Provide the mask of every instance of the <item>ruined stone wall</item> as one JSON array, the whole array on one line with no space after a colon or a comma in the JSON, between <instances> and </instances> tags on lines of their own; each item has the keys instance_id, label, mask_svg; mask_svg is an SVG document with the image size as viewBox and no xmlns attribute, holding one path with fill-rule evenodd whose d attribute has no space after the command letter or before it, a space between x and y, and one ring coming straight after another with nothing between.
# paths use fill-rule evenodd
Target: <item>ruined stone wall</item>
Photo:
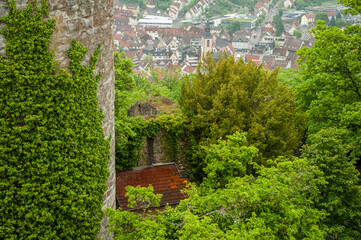
<instances>
[{"instance_id":1,"label":"ruined stone wall","mask_svg":"<svg viewBox=\"0 0 361 240\"><path fill-rule=\"evenodd\" d=\"M175 163L182 177L186 177L185 169L185 165L186 154L185 152L186 148L184 139L179 139L179 145L180 151L176 154L167 152L167 148L165 144L166 133L165 129L160 129L153 138L145 137L142 144L141 148L139 152L139 158L138 167L170 163Z\"/></svg>"},{"instance_id":2,"label":"ruined stone wall","mask_svg":"<svg viewBox=\"0 0 361 240\"><path fill-rule=\"evenodd\" d=\"M96 73L101 73L101 79L98 84L98 90L97 94L100 107L105 115L102 126L107 139L111 138L111 156L109 162L109 166L110 176L107 183L107 190L104 195L104 199L103 210L107 207L115 208L115 157L114 152L115 146L114 135L114 93L113 36L113 0L48 0L49 4L49 17L53 18L57 20L55 30L52 39L52 47L55 51L55 56L62 68L67 68L69 60L65 53L69 49L72 39L75 39L90 50L85 57L84 62L88 64L90 56L100 43L102 44L101 51L97 65ZM112 235L107 235L107 220L105 217L102 222L102 228L98 236L103 239L112 239ZM0 17L7 15L7 5L5 0L0 0ZM15 0L19 9L24 8L29 0ZM4 39L0 35L0 54L5 55L4 44Z\"/></svg>"},{"instance_id":3,"label":"ruined stone wall","mask_svg":"<svg viewBox=\"0 0 361 240\"><path fill-rule=\"evenodd\" d=\"M141 166L147 166L149 165L162 163L177 162L177 159L174 159L174 156L169 156L166 152L166 148L164 145L165 131L166 130L162 129L157 132L155 137L151 138L147 138L147 136L143 141L142 146L140 150L140 156L138 164L139 168Z\"/></svg>"}]
</instances>

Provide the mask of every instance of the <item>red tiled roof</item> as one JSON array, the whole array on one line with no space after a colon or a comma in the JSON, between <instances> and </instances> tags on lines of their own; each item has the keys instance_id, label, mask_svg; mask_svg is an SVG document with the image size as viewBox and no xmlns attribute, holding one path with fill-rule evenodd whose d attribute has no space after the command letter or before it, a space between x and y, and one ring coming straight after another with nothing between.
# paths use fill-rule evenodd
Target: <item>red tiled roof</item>
<instances>
[{"instance_id":1,"label":"red tiled roof","mask_svg":"<svg viewBox=\"0 0 361 240\"><path fill-rule=\"evenodd\" d=\"M147 187L150 183L154 188L154 194L163 194L163 197L161 199L160 206L163 206L167 204L178 203L182 200L186 198L186 195L179 190L184 189L186 185L185 181L189 182L188 178L184 178L180 177L179 173L174 163L170 165L167 165L151 167L139 170L131 170L118 172L116 175L116 198L120 207L124 210L128 209L128 197L125 197L125 187L130 185L136 187L136 186Z\"/></svg>"},{"instance_id":2,"label":"red tiled roof","mask_svg":"<svg viewBox=\"0 0 361 240\"><path fill-rule=\"evenodd\" d=\"M335 13L337 12L331 11L333 12L326 12L329 17L331 17L337 14Z\"/></svg>"},{"instance_id":3,"label":"red tiled roof","mask_svg":"<svg viewBox=\"0 0 361 240\"><path fill-rule=\"evenodd\" d=\"M245 59L250 60L254 60L259 61L260 60L260 56L259 55L255 55L247 54L245 55Z\"/></svg>"},{"instance_id":4,"label":"red tiled roof","mask_svg":"<svg viewBox=\"0 0 361 240\"><path fill-rule=\"evenodd\" d=\"M308 19L312 19L315 18L316 14L308 14L304 16Z\"/></svg>"},{"instance_id":5,"label":"red tiled roof","mask_svg":"<svg viewBox=\"0 0 361 240\"><path fill-rule=\"evenodd\" d=\"M190 66L186 66L188 67L185 67L183 71L189 73L194 73L196 71L196 67Z\"/></svg>"},{"instance_id":6,"label":"red tiled roof","mask_svg":"<svg viewBox=\"0 0 361 240\"><path fill-rule=\"evenodd\" d=\"M118 40L121 41L122 40L122 36L119 34L115 34L114 36L114 40Z\"/></svg>"},{"instance_id":7,"label":"red tiled roof","mask_svg":"<svg viewBox=\"0 0 361 240\"><path fill-rule=\"evenodd\" d=\"M236 51L235 50L232 44L230 43L227 45L232 54Z\"/></svg>"},{"instance_id":8,"label":"red tiled roof","mask_svg":"<svg viewBox=\"0 0 361 240\"><path fill-rule=\"evenodd\" d=\"M287 55L287 49L281 48L276 48L275 51L278 55L285 56Z\"/></svg>"}]
</instances>

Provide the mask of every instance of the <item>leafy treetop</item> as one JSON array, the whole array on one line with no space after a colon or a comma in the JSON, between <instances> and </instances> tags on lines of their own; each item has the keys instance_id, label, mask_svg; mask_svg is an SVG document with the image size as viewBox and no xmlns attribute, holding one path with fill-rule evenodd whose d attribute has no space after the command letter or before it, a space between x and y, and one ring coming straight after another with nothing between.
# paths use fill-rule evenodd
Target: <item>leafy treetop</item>
<instances>
[{"instance_id":1,"label":"leafy treetop","mask_svg":"<svg viewBox=\"0 0 361 240\"><path fill-rule=\"evenodd\" d=\"M267 71L261 66L257 66L252 62L245 64L241 59L235 63L233 56L228 58L223 54L217 64L210 54L203 61L199 64L196 77L188 80L182 87L182 94L180 100L181 109L186 118L190 119L189 127L197 141L208 144L214 143L219 139L238 131L247 133L249 143L259 149L260 157L275 157L281 155L289 155L300 143L300 139L302 134L304 117L300 114L295 102L295 95L287 88L278 84L276 78L279 69L272 72Z\"/></svg>"},{"instance_id":2,"label":"leafy treetop","mask_svg":"<svg viewBox=\"0 0 361 240\"><path fill-rule=\"evenodd\" d=\"M315 35L316 41L312 48L303 48L298 51L300 58L299 63L304 63L305 68L302 72L303 83L298 88L300 102L304 104L308 114L308 130L311 135L323 129L334 127L347 130L348 133L346 143L355 146L353 154L361 155L361 130L360 126L361 120L361 78L360 74L361 68L360 54L361 38L361 28L357 26L349 26L342 30L338 28L318 24L313 31Z\"/></svg>"}]
</instances>

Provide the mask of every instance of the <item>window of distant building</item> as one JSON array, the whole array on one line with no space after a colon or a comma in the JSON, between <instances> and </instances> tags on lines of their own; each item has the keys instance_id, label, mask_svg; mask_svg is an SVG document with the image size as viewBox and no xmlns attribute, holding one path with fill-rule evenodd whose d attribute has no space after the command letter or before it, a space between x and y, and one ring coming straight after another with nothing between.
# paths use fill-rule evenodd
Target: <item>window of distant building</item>
<instances>
[{"instance_id":1,"label":"window of distant building","mask_svg":"<svg viewBox=\"0 0 361 240\"><path fill-rule=\"evenodd\" d=\"M207 47L210 47L210 40L207 40Z\"/></svg>"}]
</instances>

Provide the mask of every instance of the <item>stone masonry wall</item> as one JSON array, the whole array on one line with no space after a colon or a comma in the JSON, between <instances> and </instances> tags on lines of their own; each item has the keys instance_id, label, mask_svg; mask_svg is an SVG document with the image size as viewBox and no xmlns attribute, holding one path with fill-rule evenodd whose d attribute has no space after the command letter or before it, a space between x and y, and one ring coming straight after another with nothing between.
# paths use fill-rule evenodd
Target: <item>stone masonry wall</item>
<instances>
[{"instance_id":1,"label":"stone masonry wall","mask_svg":"<svg viewBox=\"0 0 361 240\"><path fill-rule=\"evenodd\" d=\"M100 43L102 44L101 51L97 65L96 73L101 73L101 79L98 84L98 90L97 94L100 107L105 115L102 126L107 139L111 138L111 156L109 162L109 166L110 176L107 182L107 190L104 195L104 199L103 210L107 207L115 208L115 156L114 152L115 146L114 135L114 93L113 36L113 0L48 0L49 4L49 17L53 18L57 20L55 30L52 39L52 47L55 51L55 56L61 67L66 69L69 59L64 53L70 48L71 39L75 39L90 50L86 55L84 62L88 63L90 56ZM99 238L106 240L114 238L106 233L108 225L106 217L102 221L102 228L99 234ZM0 17L7 15L7 5L5 0L0 0ZM24 8L29 0L15 0L19 9ZM0 54L5 55L4 45L5 43L2 36L0 36Z\"/></svg>"}]
</instances>

